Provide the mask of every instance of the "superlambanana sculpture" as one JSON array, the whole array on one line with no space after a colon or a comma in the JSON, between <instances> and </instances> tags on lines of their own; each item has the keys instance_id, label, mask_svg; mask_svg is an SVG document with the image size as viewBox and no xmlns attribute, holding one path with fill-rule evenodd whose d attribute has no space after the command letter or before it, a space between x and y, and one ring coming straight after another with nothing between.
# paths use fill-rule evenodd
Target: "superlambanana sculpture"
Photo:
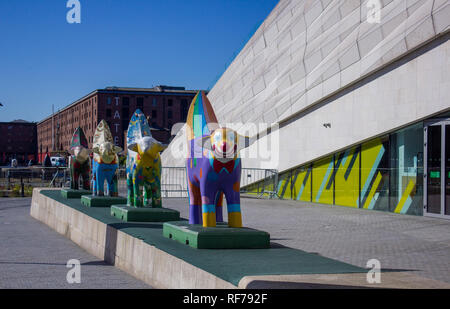
<instances>
[{"instance_id":1,"label":"superlambanana sculpture","mask_svg":"<svg viewBox=\"0 0 450 309\"><path fill-rule=\"evenodd\" d=\"M145 116L141 110L137 109L133 115L128 126L127 139L127 143L128 153L126 167L128 192L127 199L128 206L142 207L143 206L162 207L161 198L161 161L160 154L166 147L152 137L149 125Z\"/></svg>"},{"instance_id":2,"label":"superlambanana sculpture","mask_svg":"<svg viewBox=\"0 0 450 309\"><path fill-rule=\"evenodd\" d=\"M187 162L187 168L189 195L189 223L194 224L203 223L203 227L215 227L217 222L223 222L222 207L222 201L224 194L227 202L228 222L229 227L242 227L242 219L240 205L240 193L241 161L239 155L239 150L250 145L250 139L237 134L234 130L220 127L211 105L204 92L199 92L193 100L190 106L187 118L186 131L189 155Z\"/></svg>"},{"instance_id":3,"label":"superlambanana sculpture","mask_svg":"<svg viewBox=\"0 0 450 309\"><path fill-rule=\"evenodd\" d=\"M85 191L90 189L90 181L89 177L91 167L89 157L91 152L88 148L88 143L84 133L81 127L78 127L75 131L72 137L71 144L69 151L72 155L69 157L70 175L71 176L70 183L70 188L78 190L79 188L79 178L82 177L82 187Z\"/></svg>"},{"instance_id":4,"label":"superlambanana sculpture","mask_svg":"<svg viewBox=\"0 0 450 309\"><path fill-rule=\"evenodd\" d=\"M93 195L102 196L104 195L104 183L106 180L107 186L107 191L109 196L118 196L118 187L117 185L118 181L116 171L118 167L119 160L117 155L122 149L114 144L113 138L107 123L105 120L101 120L96 129L93 140L93 150L94 154L93 159L93 170L92 187Z\"/></svg>"}]
</instances>

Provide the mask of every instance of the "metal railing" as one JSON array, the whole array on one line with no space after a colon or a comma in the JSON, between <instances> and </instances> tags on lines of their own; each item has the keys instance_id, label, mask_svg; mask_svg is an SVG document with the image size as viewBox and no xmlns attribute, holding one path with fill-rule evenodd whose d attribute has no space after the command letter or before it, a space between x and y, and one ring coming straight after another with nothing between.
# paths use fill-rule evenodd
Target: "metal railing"
<instances>
[{"instance_id":1,"label":"metal railing","mask_svg":"<svg viewBox=\"0 0 450 309\"><path fill-rule=\"evenodd\" d=\"M0 185L9 188L15 185L24 183L28 186L35 187L65 187L69 186L70 176L70 169L63 167L37 167L33 168L13 168L0 170ZM267 197L272 198L278 195L276 191L278 180L278 174L277 170L253 168L242 168L241 179L241 193L253 194L257 197ZM161 173L161 193L162 197L188 197L188 191L186 167L163 167ZM117 173L118 177L118 185L119 195L127 196L126 168L119 168ZM256 188L251 187L255 184L257 184Z\"/></svg>"},{"instance_id":2,"label":"metal railing","mask_svg":"<svg viewBox=\"0 0 450 309\"><path fill-rule=\"evenodd\" d=\"M271 198L277 196L276 187L278 180L278 173L276 170L252 168L242 168L241 179L241 193L255 194L258 197L267 197ZM161 173L161 193L162 197L188 197L188 189L186 169L185 167L163 167ZM119 194L126 194L127 191L126 178L125 172L119 171ZM261 182L264 184L255 192L246 190L246 187L254 183Z\"/></svg>"},{"instance_id":3,"label":"metal railing","mask_svg":"<svg viewBox=\"0 0 450 309\"><path fill-rule=\"evenodd\" d=\"M252 194L258 197L264 197L273 198L278 195L277 193L278 175L278 171L274 169L243 168L241 176L241 193Z\"/></svg>"}]
</instances>

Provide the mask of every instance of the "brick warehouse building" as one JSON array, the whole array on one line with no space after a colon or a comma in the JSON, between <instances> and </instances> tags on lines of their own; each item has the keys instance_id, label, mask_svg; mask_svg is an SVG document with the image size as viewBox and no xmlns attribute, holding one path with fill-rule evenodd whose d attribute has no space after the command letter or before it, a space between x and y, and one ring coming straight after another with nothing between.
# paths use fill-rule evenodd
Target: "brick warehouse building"
<instances>
[{"instance_id":1,"label":"brick warehouse building","mask_svg":"<svg viewBox=\"0 0 450 309\"><path fill-rule=\"evenodd\" d=\"M68 150L73 132L78 126L82 127L91 148L94 133L97 125L102 119L107 121L116 144L124 148L126 132L131 116L137 108L141 109L148 118L150 126L154 129L152 133L155 138L162 142L168 142L172 125L179 122L185 122L189 105L197 91L193 90L187 90L183 87L157 86L153 88L136 88L110 87L95 90L59 111L37 123L37 150L39 159L41 163L47 150L51 153L63 153Z\"/></svg>"},{"instance_id":2,"label":"brick warehouse building","mask_svg":"<svg viewBox=\"0 0 450 309\"><path fill-rule=\"evenodd\" d=\"M36 123L22 120L15 120L11 122L0 122L0 165L8 165L14 157L18 162L21 165L28 163L29 160L37 160L37 129Z\"/></svg>"}]
</instances>

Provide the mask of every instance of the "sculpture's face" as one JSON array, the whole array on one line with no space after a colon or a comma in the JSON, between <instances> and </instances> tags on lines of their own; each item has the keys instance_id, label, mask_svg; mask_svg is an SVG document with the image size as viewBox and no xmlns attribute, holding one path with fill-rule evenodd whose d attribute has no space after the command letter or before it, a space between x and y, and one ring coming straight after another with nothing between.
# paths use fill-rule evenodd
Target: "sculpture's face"
<instances>
[{"instance_id":1,"label":"sculpture's face","mask_svg":"<svg viewBox=\"0 0 450 309\"><path fill-rule=\"evenodd\" d=\"M235 131L227 128L220 128L215 130L211 136L211 149L215 158L226 159L233 159L237 154L237 135Z\"/></svg>"},{"instance_id":2,"label":"sculpture's face","mask_svg":"<svg viewBox=\"0 0 450 309\"><path fill-rule=\"evenodd\" d=\"M132 145L129 145L128 148L133 151L138 152L140 156L148 155L149 156L153 158L157 156L157 154L165 149L165 146L164 146L159 142L152 137L146 136L144 136L136 141L136 143Z\"/></svg>"},{"instance_id":3,"label":"sculpture's face","mask_svg":"<svg viewBox=\"0 0 450 309\"><path fill-rule=\"evenodd\" d=\"M235 131L231 129L227 128L218 128L211 133L211 135L202 137L195 140L195 147L201 147L204 149L210 150L212 152L213 158L223 162L226 162L237 158L239 151L251 145L257 139L247 137L240 135Z\"/></svg>"},{"instance_id":4,"label":"sculpture's face","mask_svg":"<svg viewBox=\"0 0 450 309\"><path fill-rule=\"evenodd\" d=\"M114 145L114 144L110 142L101 143L98 147L94 148L94 152L98 154L101 158L104 163L111 163L115 158L117 153L121 151L121 148Z\"/></svg>"},{"instance_id":5,"label":"sculpture's face","mask_svg":"<svg viewBox=\"0 0 450 309\"><path fill-rule=\"evenodd\" d=\"M85 162L89 157L90 151L86 148L81 146L77 146L73 148L73 153L75 157L76 160L81 163Z\"/></svg>"}]
</instances>

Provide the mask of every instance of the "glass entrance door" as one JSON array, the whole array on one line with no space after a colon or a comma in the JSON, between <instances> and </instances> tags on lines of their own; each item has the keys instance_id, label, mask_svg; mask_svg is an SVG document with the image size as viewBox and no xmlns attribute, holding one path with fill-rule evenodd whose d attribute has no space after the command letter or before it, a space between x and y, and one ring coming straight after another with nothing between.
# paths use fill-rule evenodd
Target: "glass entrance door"
<instances>
[{"instance_id":1,"label":"glass entrance door","mask_svg":"<svg viewBox=\"0 0 450 309\"><path fill-rule=\"evenodd\" d=\"M445 120L438 120L434 122L425 123L424 130L424 152L425 156L424 191L424 215L436 217L450 218L450 119Z\"/></svg>"}]
</instances>

